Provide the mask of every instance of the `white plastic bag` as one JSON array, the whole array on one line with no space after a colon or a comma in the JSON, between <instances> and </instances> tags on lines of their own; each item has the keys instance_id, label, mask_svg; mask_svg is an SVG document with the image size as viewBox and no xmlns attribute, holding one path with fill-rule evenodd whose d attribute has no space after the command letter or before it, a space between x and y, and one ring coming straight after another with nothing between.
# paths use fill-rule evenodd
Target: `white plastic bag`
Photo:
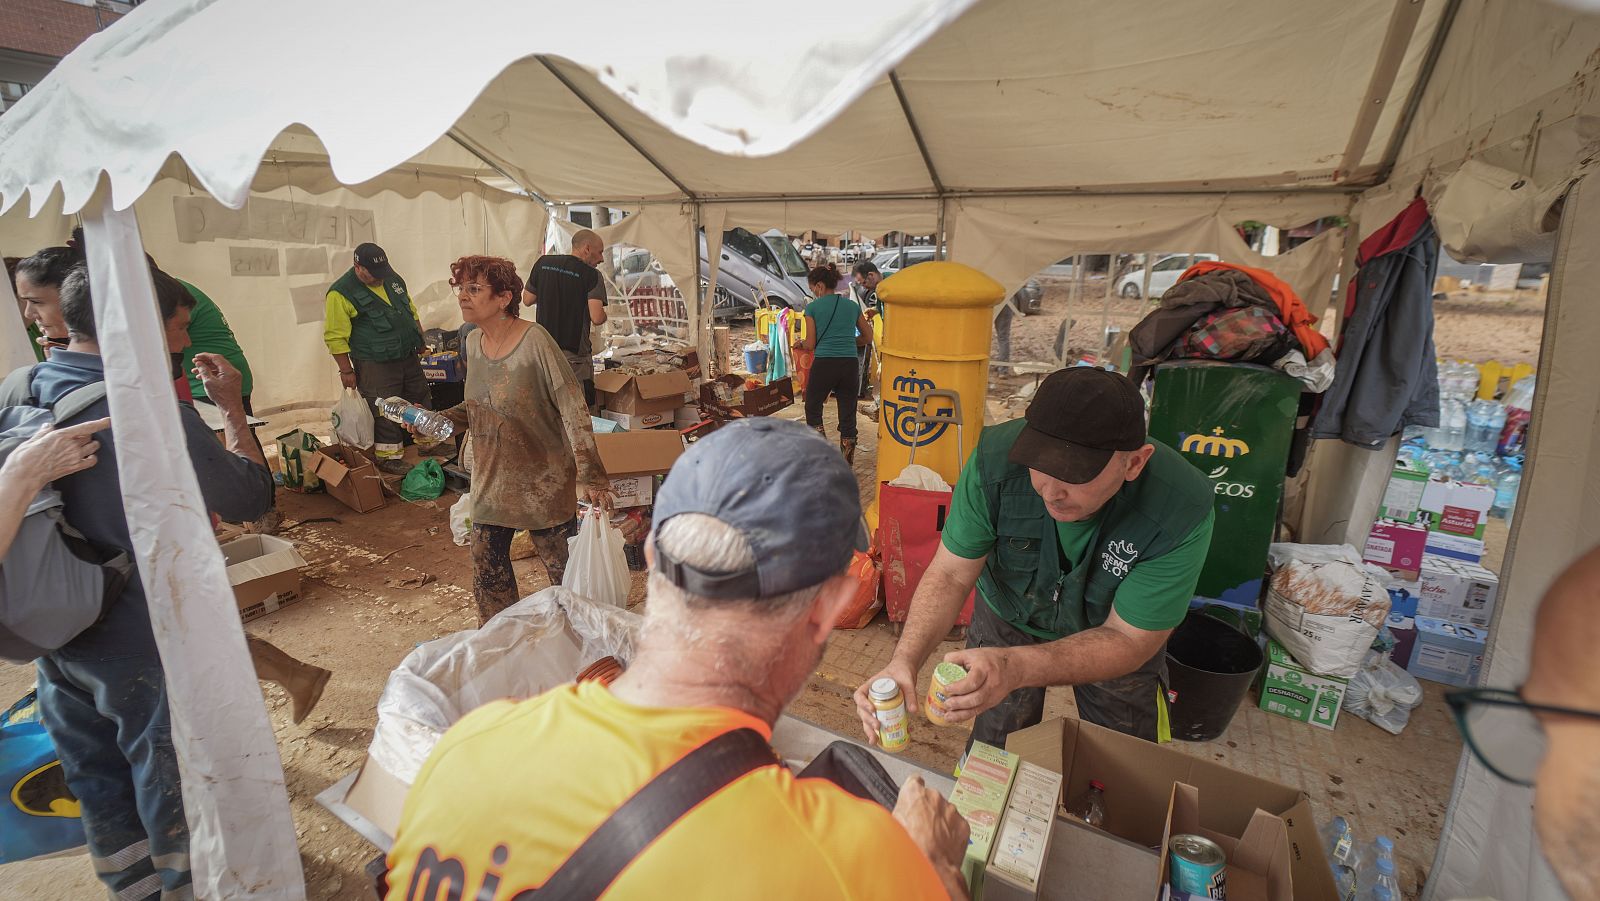
<instances>
[{"instance_id":1,"label":"white plastic bag","mask_svg":"<svg viewBox=\"0 0 1600 901\"><path fill-rule=\"evenodd\" d=\"M454 543L459 546L466 546L470 543L471 521L471 493L467 492L450 508L449 521Z\"/></svg>"},{"instance_id":2,"label":"white plastic bag","mask_svg":"<svg viewBox=\"0 0 1600 901\"><path fill-rule=\"evenodd\" d=\"M340 398L331 411L331 418L334 431L339 441L347 445L358 448L368 448L374 445L374 419L368 403L355 389L345 388Z\"/></svg>"},{"instance_id":3,"label":"white plastic bag","mask_svg":"<svg viewBox=\"0 0 1600 901\"><path fill-rule=\"evenodd\" d=\"M932 491L953 491L952 487L942 479L938 473L920 464L912 464L905 467L889 484L893 486L911 488Z\"/></svg>"},{"instance_id":4,"label":"white plastic bag","mask_svg":"<svg viewBox=\"0 0 1600 901\"><path fill-rule=\"evenodd\" d=\"M1423 696L1422 688L1417 680L1382 653L1374 651L1369 653L1359 670L1350 682L1343 703L1344 709L1372 722L1392 734L1399 734L1407 724L1411 710L1421 703Z\"/></svg>"},{"instance_id":5,"label":"white plastic bag","mask_svg":"<svg viewBox=\"0 0 1600 901\"><path fill-rule=\"evenodd\" d=\"M1271 544L1268 553L1273 570L1264 606L1266 630L1306 669L1316 674L1344 678L1354 676L1387 619L1391 604L1385 585L1390 576L1383 571L1362 561L1360 553L1348 545Z\"/></svg>"},{"instance_id":6,"label":"white plastic bag","mask_svg":"<svg viewBox=\"0 0 1600 901\"><path fill-rule=\"evenodd\" d=\"M584 516L578 534L569 541L569 558L562 585L576 594L599 603L625 608L631 581L624 551L625 541L621 531L611 526L606 514L596 508L591 508Z\"/></svg>"}]
</instances>

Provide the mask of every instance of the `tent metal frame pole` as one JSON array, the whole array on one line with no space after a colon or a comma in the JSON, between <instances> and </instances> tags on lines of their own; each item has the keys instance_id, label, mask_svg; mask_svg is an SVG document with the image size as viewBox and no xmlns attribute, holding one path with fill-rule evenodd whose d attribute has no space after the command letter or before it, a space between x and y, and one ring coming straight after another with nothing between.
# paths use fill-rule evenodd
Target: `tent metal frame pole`
<instances>
[{"instance_id":1,"label":"tent metal frame pole","mask_svg":"<svg viewBox=\"0 0 1600 901\"><path fill-rule=\"evenodd\" d=\"M1374 185L1388 181L1396 165L1404 144L1415 122L1423 98L1430 84L1445 45L1452 30L1463 0L1447 0L1409 96L1392 133L1381 163L1373 180Z\"/></svg>"},{"instance_id":2,"label":"tent metal frame pole","mask_svg":"<svg viewBox=\"0 0 1600 901\"><path fill-rule=\"evenodd\" d=\"M699 202L699 196L676 176L613 118L603 110L545 55L536 55L535 59L540 63L570 92L627 144L692 202Z\"/></svg>"},{"instance_id":3,"label":"tent metal frame pole","mask_svg":"<svg viewBox=\"0 0 1600 901\"><path fill-rule=\"evenodd\" d=\"M892 68L887 74L906 122L921 156L933 187L936 194L943 195L946 189L933 162L929 148L916 119L910 107L907 95L896 71Z\"/></svg>"},{"instance_id":4,"label":"tent metal frame pole","mask_svg":"<svg viewBox=\"0 0 1600 901\"><path fill-rule=\"evenodd\" d=\"M498 174L524 190L535 200L548 207L554 205L538 191L510 174L505 168L453 127L446 132L446 136L464 150L482 162Z\"/></svg>"},{"instance_id":5,"label":"tent metal frame pole","mask_svg":"<svg viewBox=\"0 0 1600 901\"><path fill-rule=\"evenodd\" d=\"M1392 14L1369 81L1338 168L1339 180L1348 180L1366 152L1385 104L1392 90L1422 11L1422 0L1398 0Z\"/></svg>"},{"instance_id":6,"label":"tent metal frame pole","mask_svg":"<svg viewBox=\"0 0 1600 901\"><path fill-rule=\"evenodd\" d=\"M942 195L930 192L796 194L697 196L693 201L703 204L838 202L853 201L981 199L1080 197L1089 198L1144 197L1168 195L1225 198L1229 196L1252 195L1348 195L1364 193L1371 185L1328 184L1311 186L1246 187L1233 188L1209 186L1191 189L1169 186L1153 186L1148 190L1117 189L1113 190L1054 189L984 190L951 190ZM601 205L620 206L681 204L685 198L633 198L586 198L569 201L575 205Z\"/></svg>"}]
</instances>

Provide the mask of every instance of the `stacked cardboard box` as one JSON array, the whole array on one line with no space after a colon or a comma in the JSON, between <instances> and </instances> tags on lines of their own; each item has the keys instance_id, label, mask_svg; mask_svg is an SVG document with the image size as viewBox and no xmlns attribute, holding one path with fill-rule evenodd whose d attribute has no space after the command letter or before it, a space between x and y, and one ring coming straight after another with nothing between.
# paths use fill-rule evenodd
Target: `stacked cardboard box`
<instances>
[{"instance_id":1,"label":"stacked cardboard box","mask_svg":"<svg viewBox=\"0 0 1600 901\"><path fill-rule=\"evenodd\" d=\"M1349 683L1348 679L1314 674L1299 664L1281 644L1269 638L1267 648L1268 661L1259 678L1260 709L1330 730L1336 726Z\"/></svg>"}]
</instances>

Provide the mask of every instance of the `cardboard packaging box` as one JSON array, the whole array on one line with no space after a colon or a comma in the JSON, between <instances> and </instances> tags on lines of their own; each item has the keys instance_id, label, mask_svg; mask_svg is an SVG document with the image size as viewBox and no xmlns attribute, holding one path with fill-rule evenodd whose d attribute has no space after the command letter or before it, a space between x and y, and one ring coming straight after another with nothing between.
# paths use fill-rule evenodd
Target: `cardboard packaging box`
<instances>
[{"instance_id":1,"label":"cardboard packaging box","mask_svg":"<svg viewBox=\"0 0 1600 901\"><path fill-rule=\"evenodd\" d=\"M1062 775L1034 763L1020 763L984 878L984 901L1030 901L1039 897L1040 883L1060 802Z\"/></svg>"},{"instance_id":2,"label":"cardboard packaging box","mask_svg":"<svg viewBox=\"0 0 1600 901\"><path fill-rule=\"evenodd\" d=\"M430 382L464 382L466 374L464 360L457 351L443 351L424 355L420 359L425 379Z\"/></svg>"},{"instance_id":3,"label":"cardboard packaging box","mask_svg":"<svg viewBox=\"0 0 1600 901\"><path fill-rule=\"evenodd\" d=\"M698 404L688 404L674 410L672 424L675 429L681 430L690 428L699 424L703 420Z\"/></svg>"},{"instance_id":4,"label":"cardboard packaging box","mask_svg":"<svg viewBox=\"0 0 1600 901\"><path fill-rule=\"evenodd\" d=\"M365 513L384 507L386 502L380 473L372 459L364 451L343 444L325 446L310 457L308 467L322 482L328 493L358 513Z\"/></svg>"},{"instance_id":5,"label":"cardboard packaging box","mask_svg":"<svg viewBox=\"0 0 1600 901\"><path fill-rule=\"evenodd\" d=\"M670 422L671 413L687 401L693 385L687 373L681 370L675 370L647 375L633 375L617 370L607 370L596 374L594 381L601 408L610 412L628 414L666 413Z\"/></svg>"},{"instance_id":6,"label":"cardboard packaging box","mask_svg":"<svg viewBox=\"0 0 1600 901\"><path fill-rule=\"evenodd\" d=\"M644 430L595 435L595 439L600 458L611 483L619 508L643 506L653 502L654 478L668 471L684 450L683 437L673 430Z\"/></svg>"},{"instance_id":7,"label":"cardboard packaging box","mask_svg":"<svg viewBox=\"0 0 1600 901\"><path fill-rule=\"evenodd\" d=\"M1019 763L1018 755L980 742L974 742L962 764L961 773L950 796L950 802L970 824L970 838L961 870L973 898L982 897L986 867Z\"/></svg>"},{"instance_id":8,"label":"cardboard packaging box","mask_svg":"<svg viewBox=\"0 0 1600 901\"><path fill-rule=\"evenodd\" d=\"M742 388L744 380L741 376L729 374L707 382L700 386L700 403L730 418L769 415L788 406L796 398L792 380L786 377L763 386L746 390ZM720 383L732 391L742 391L739 402L731 404L720 400L716 387Z\"/></svg>"},{"instance_id":9,"label":"cardboard packaging box","mask_svg":"<svg viewBox=\"0 0 1600 901\"><path fill-rule=\"evenodd\" d=\"M648 429L663 428L674 429L675 410L657 411L645 413L620 413L610 410L601 410L601 417L620 426L625 431L638 431Z\"/></svg>"},{"instance_id":10,"label":"cardboard packaging box","mask_svg":"<svg viewBox=\"0 0 1600 901\"><path fill-rule=\"evenodd\" d=\"M1428 470L1420 465L1409 465L1414 462L1409 460L1407 465L1397 465L1390 477L1380 508L1379 516L1392 521L1411 524L1417 522L1422 496L1429 479Z\"/></svg>"},{"instance_id":11,"label":"cardboard packaging box","mask_svg":"<svg viewBox=\"0 0 1600 901\"><path fill-rule=\"evenodd\" d=\"M1425 559L1421 582L1421 598L1417 611L1417 615L1487 628L1492 619L1498 591L1498 576L1478 564L1430 556Z\"/></svg>"},{"instance_id":12,"label":"cardboard packaging box","mask_svg":"<svg viewBox=\"0 0 1600 901\"><path fill-rule=\"evenodd\" d=\"M1337 901L1337 891L1318 836L1310 802L1304 792L1076 719L1060 718L1009 735L1006 746L1024 761L1064 774L1063 800L1077 799L1094 779L1105 783L1108 808L1104 831L1059 818L1046 867L1046 896L1097 901L1156 898L1159 893L1162 863L1159 851L1167 832L1173 788L1177 782L1196 787L1204 804L1202 820L1207 828L1228 835L1244 836L1258 808L1282 821L1288 843L1292 896L1297 901ZM1058 891L1056 873L1063 873L1064 891Z\"/></svg>"},{"instance_id":13,"label":"cardboard packaging box","mask_svg":"<svg viewBox=\"0 0 1600 901\"><path fill-rule=\"evenodd\" d=\"M1419 508L1430 514L1430 530L1482 540L1489 512L1496 491L1488 486L1449 481L1430 480L1424 489Z\"/></svg>"},{"instance_id":14,"label":"cardboard packaging box","mask_svg":"<svg viewBox=\"0 0 1600 901\"><path fill-rule=\"evenodd\" d=\"M1349 679L1318 675L1305 670L1278 642L1269 638L1267 648L1268 660L1260 678L1260 709L1326 729L1333 729L1338 721L1344 695L1348 688Z\"/></svg>"},{"instance_id":15,"label":"cardboard packaging box","mask_svg":"<svg viewBox=\"0 0 1600 901\"><path fill-rule=\"evenodd\" d=\"M608 434L626 431L626 429L621 423L605 418L591 416L591 424L593 432L597 435L604 434Z\"/></svg>"},{"instance_id":16,"label":"cardboard packaging box","mask_svg":"<svg viewBox=\"0 0 1600 901\"><path fill-rule=\"evenodd\" d=\"M301 569L307 564L292 542L275 536L252 534L224 543L221 547L227 566L227 576L234 589L237 605L241 612L241 619L247 622L270 614L300 599Z\"/></svg>"},{"instance_id":17,"label":"cardboard packaging box","mask_svg":"<svg viewBox=\"0 0 1600 901\"><path fill-rule=\"evenodd\" d=\"M1417 580L1425 549L1428 530L1419 526L1379 520L1373 524L1366 539L1363 560L1383 568L1409 580Z\"/></svg>"},{"instance_id":18,"label":"cardboard packaging box","mask_svg":"<svg viewBox=\"0 0 1600 901\"><path fill-rule=\"evenodd\" d=\"M1202 826L1202 799L1196 787L1181 783L1174 785L1161 855L1161 884L1169 884L1171 879L1171 838L1177 835L1197 835L1210 840L1219 846L1227 858L1225 869L1226 893L1229 901L1294 901L1289 841L1283 819L1259 809L1255 812L1242 834L1237 837ZM1170 901L1205 900L1203 896L1192 895L1173 889Z\"/></svg>"},{"instance_id":19,"label":"cardboard packaging box","mask_svg":"<svg viewBox=\"0 0 1600 901\"><path fill-rule=\"evenodd\" d=\"M1425 546L1425 553L1430 556L1442 557L1475 564L1480 562L1484 553L1485 545L1483 539L1451 534L1430 529Z\"/></svg>"},{"instance_id":20,"label":"cardboard packaging box","mask_svg":"<svg viewBox=\"0 0 1600 901\"><path fill-rule=\"evenodd\" d=\"M1434 618L1418 616L1415 621L1417 634L1406 670L1416 677L1458 687L1475 687L1478 681L1488 632L1481 628Z\"/></svg>"}]
</instances>

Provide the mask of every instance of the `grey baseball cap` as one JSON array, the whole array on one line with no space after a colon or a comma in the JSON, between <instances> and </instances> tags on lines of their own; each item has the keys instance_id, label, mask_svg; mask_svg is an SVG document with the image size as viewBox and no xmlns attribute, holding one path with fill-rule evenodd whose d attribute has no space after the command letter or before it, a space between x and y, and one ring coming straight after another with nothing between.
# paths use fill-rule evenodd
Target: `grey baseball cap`
<instances>
[{"instance_id":1,"label":"grey baseball cap","mask_svg":"<svg viewBox=\"0 0 1600 901\"><path fill-rule=\"evenodd\" d=\"M737 530L749 544L756 562L746 570L712 573L674 559L656 545L654 569L689 593L711 599L768 598L814 586L848 567L854 550L866 551L868 543L855 477L839 451L808 427L797 422L759 417L736 421L693 444L673 465L655 501L653 528L657 529L680 513L697 513L710 516Z\"/></svg>"}]
</instances>

